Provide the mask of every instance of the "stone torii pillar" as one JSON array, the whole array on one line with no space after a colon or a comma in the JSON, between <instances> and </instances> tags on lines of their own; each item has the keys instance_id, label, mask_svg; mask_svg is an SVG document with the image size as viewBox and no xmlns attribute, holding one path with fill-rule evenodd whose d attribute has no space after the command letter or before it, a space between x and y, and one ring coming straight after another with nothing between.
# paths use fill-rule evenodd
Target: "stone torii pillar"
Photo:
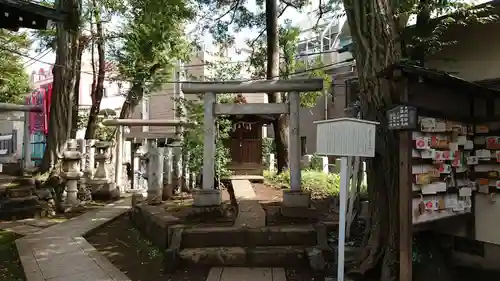
<instances>
[{"instance_id":1,"label":"stone torii pillar","mask_svg":"<svg viewBox=\"0 0 500 281\"><path fill-rule=\"evenodd\" d=\"M183 120L163 120L159 119L155 120L129 119L109 119L103 121L102 124L106 126L113 126L118 127L117 146L116 148L118 156L120 155L118 153L123 151L124 130L120 129L126 126L130 127L139 126L149 126L172 127L187 127L196 125L196 123ZM148 178L148 201L152 204L157 204L158 193L161 201L162 187L162 181L158 179ZM150 160L156 161L159 156L161 159L161 152L156 145L150 145L151 151L148 151L149 155L153 157ZM115 182L120 188L124 188L121 182L122 179L120 173L115 173ZM116 165L117 169L122 169L123 165L123 157L118 157L116 157ZM160 172L152 173L148 170L148 177L156 177L163 176L163 168ZM160 191L156 190L160 188Z\"/></svg>"},{"instance_id":2,"label":"stone torii pillar","mask_svg":"<svg viewBox=\"0 0 500 281\"><path fill-rule=\"evenodd\" d=\"M221 196L220 191L215 189L214 184L215 170L215 146L216 136L215 119L217 115L255 115L264 114L268 115L289 114L290 154L290 190L283 191L283 207L309 207L310 199L310 193L302 192L301 185L300 156L300 126L299 117L300 101L299 92L323 91L323 79L314 78L312 79L271 80L249 81L207 82L187 82L183 84L182 91L186 94L204 94L204 138L203 181L202 190L195 193L193 205L199 207L212 207L221 205ZM289 92L289 104L278 103L216 104L216 94L223 93L268 93L271 92Z\"/></svg>"}]
</instances>

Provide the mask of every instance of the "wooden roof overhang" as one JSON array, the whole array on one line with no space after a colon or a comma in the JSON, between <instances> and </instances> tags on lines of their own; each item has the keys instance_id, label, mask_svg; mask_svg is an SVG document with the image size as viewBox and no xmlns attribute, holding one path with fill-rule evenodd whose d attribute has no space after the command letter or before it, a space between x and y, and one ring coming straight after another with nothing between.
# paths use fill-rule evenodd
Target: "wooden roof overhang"
<instances>
[{"instance_id":1,"label":"wooden roof overhang","mask_svg":"<svg viewBox=\"0 0 500 281\"><path fill-rule=\"evenodd\" d=\"M66 13L61 12L54 9L37 4L32 2L20 0L0 0L0 28L3 28L16 31L20 28L27 28L41 30L47 29L51 22L62 22L66 21Z\"/></svg>"},{"instance_id":2,"label":"wooden roof overhang","mask_svg":"<svg viewBox=\"0 0 500 281\"><path fill-rule=\"evenodd\" d=\"M381 71L379 75L393 81L397 81L404 77L414 82L414 84L423 84L443 90L436 93L428 93L420 90L410 91L408 102L399 102L403 104L416 107L419 115L423 115L431 117L442 118L469 123L474 122L485 122L498 120L498 116L494 116L493 110L494 100L500 98L500 91L486 87L477 83L471 82L445 72L406 63L397 63ZM431 106L432 100L441 101L446 100L452 101L457 100L468 101L462 102L462 106L467 103L467 108L457 110L452 113L439 110L436 109L443 106ZM486 116L479 116L474 109L476 103L481 102L486 103L488 108Z\"/></svg>"}]
</instances>

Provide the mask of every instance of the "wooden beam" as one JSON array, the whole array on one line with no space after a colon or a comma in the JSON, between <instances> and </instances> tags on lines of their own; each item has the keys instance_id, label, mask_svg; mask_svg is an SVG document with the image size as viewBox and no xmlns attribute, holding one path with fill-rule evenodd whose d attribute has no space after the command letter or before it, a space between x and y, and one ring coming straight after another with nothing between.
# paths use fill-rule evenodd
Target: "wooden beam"
<instances>
[{"instance_id":1,"label":"wooden beam","mask_svg":"<svg viewBox=\"0 0 500 281\"><path fill-rule=\"evenodd\" d=\"M323 78L310 78L306 79L274 80L237 81L215 82L182 82L182 91L186 94L201 94L210 92L211 93L257 93L280 92L300 92L321 91L324 87Z\"/></svg>"},{"instance_id":2,"label":"wooden beam","mask_svg":"<svg viewBox=\"0 0 500 281\"><path fill-rule=\"evenodd\" d=\"M283 114L287 114L289 111L288 105L284 103L249 103L245 104L215 104L215 114L218 115L266 115Z\"/></svg>"}]
</instances>

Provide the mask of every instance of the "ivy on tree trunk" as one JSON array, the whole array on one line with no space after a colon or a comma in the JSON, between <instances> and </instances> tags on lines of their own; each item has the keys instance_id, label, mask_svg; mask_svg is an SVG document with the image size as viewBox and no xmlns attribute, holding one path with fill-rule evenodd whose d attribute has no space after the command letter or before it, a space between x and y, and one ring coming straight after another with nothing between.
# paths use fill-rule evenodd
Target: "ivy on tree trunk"
<instances>
[{"instance_id":1,"label":"ivy on tree trunk","mask_svg":"<svg viewBox=\"0 0 500 281\"><path fill-rule=\"evenodd\" d=\"M58 0L55 5L58 10L66 11L68 15L68 19L66 23L57 23L57 46L56 61L53 70L54 79L53 82L53 91L51 99L50 109L49 128L43 160L40 169L41 173L48 172L54 172L53 168L59 164L66 142L70 136L72 121L72 110L75 82L75 78L77 71L77 63L79 39L79 31L81 7L81 2L78 0Z\"/></svg>"},{"instance_id":2,"label":"ivy on tree trunk","mask_svg":"<svg viewBox=\"0 0 500 281\"><path fill-rule=\"evenodd\" d=\"M86 139L91 139L95 138L96 134L97 124L100 107L104 92L104 83L106 67L105 64L104 38L103 25L100 14L99 7L94 0L93 5L94 12L93 12L96 23L97 50L98 52L98 69L96 85L92 90L92 103L89 115L85 136Z\"/></svg>"},{"instance_id":3,"label":"ivy on tree trunk","mask_svg":"<svg viewBox=\"0 0 500 281\"><path fill-rule=\"evenodd\" d=\"M72 124L70 138L76 138L77 132L79 128L78 123L79 125L79 99L80 89L81 67L81 61L84 49L85 49L90 39L84 36L80 36L78 46L76 72L73 102L72 107Z\"/></svg>"}]
</instances>

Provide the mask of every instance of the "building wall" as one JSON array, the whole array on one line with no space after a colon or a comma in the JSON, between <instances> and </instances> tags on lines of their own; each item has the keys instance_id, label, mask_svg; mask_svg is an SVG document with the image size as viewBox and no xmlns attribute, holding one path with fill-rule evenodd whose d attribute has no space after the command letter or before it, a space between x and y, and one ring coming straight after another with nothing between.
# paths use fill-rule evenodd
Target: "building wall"
<instances>
[{"instance_id":1,"label":"building wall","mask_svg":"<svg viewBox=\"0 0 500 281\"><path fill-rule=\"evenodd\" d=\"M149 119L155 120L156 119L175 119L175 102L174 97L176 84L172 83L164 85L161 89L153 93L149 96ZM199 52L192 56L190 61L184 64L184 80L202 80L205 74L206 66L204 52ZM176 128L170 127L150 127L148 131L155 132L174 132ZM196 95L186 95L185 99L197 99ZM171 80L176 80L173 76Z\"/></svg>"},{"instance_id":2,"label":"building wall","mask_svg":"<svg viewBox=\"0 0 500 281\"><path fill-rule=\"evenodd\" d=\"M102 100L100 109L111 109L119 111L121 108L125 100L125 96L130 84L125 81L116 81L109 78L117 75L115 74L113 64L109 63L107 64L108 70L106 73L107 78L104 83L105 95ZM91 92L91 87L93 79L92 74L92 61L90 51L85 51L82 56L82 64L80 77L79 98L79 104L82 109L90 108L92 103ZM53 82L52 68L47 69L41 69L32 73L31 76L31 81L34 87L37 88L44 86Z\"/></svg>"},{"instance_id":3,"label":"building wall","mask_svg":"<svg viewBox=\"0 0 500 281\"><path fill-rule=\"evenodd\" d=\"M426 65L428 67L450 72L457 76L469 81L475 81L500 78L500 37L491 35L500 33L500 22L480 25L471 25L464 27L458 27L451 30L448 35L450 39L458 41L456 43L443 49L442 51L430 58Z\"/></svg>"}]
</instances>

